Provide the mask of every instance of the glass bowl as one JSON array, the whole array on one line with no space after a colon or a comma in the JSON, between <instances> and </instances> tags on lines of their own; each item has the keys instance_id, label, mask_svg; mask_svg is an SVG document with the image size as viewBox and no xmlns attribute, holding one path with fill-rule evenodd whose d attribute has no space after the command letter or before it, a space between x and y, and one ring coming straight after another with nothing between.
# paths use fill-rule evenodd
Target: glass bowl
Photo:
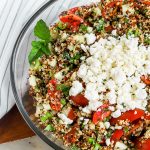
<instances>
[{"instance_id":1,"label":"glass bowl","mask_svg":"<svg viewBox=\"0 0 150 150\"><path fill-rule=\"evenodd\" d=\"M79 0L50 0L42 6L36 12L29 20L25 25L19 35L14 47L11 59L11 66L10 70L11 74L11 82L13 91L16 101L16 103L22 115L27 123L34 132L44 141L49 145L55 149L59 150L63 149L67 149L67 148L63 146L63 142L62 141L57 139L51 134L46 132L42 129L39 126L34 116L35 111L35 107L33 104L33 100L31 96L29 96L28 89L29 91L29 86L28 79L29 75L28 72L29 66L28 59L28 55L31 48L31 41L35 39L33 31L35 25L38 20L43 19L47 24L48 25L55 23L58 19L59 14L63 11L76 6L79 5L83 4L86 2L84 0L80 0L80 4L79 4Z\"/></svg>"}]
</instances>

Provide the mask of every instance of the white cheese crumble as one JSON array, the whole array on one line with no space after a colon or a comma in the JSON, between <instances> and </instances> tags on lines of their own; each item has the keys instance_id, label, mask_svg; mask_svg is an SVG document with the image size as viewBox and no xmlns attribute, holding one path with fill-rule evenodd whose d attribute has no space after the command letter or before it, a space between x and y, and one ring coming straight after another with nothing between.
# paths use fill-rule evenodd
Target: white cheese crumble
<instances>
[{"instance_id":1,"label":"white cheese crumble","mask_svg":"<svg viewBox=\"0 0 150 150\"><path fill-rule=\"evenodd\" d=\"M73 81L72 86L69 92L70 97L71 96L75 96L83 91L83 88L82 83L81 83L78 81Z\"/></svg>"},{"instance_id":2,"label":"white cheese crumble","mask_svg":"<svg viewBox=\"0 0 150 150\"><path fill-rule=\"evenodd\" d=\"M29 79L29 83L31 87L32 86L35 87L36 85L36 77L32 75L31 75Z\"/></svg>"},{"instance_id":3,"label":"white cheese crumble","mask_svg":"<svg viewBox=\"0 0 150 150\"><path fill-rule=\"evenodd\" d=\"M84 112L89 113L96 110L100 104L96 103L102 101L100 100L108 99L110 104L117 104L117 109L111 108L112 112L113 110L112 116L116 118L120 116L122 111L123 112L131 109L138 108L145 110L147 104L148 96L144 83L142 83L140 78L142 75L149 74L150 71L148 66L150 66L150 48L143 45L139 45L138 38L130 37L128 40L125 35L117 39L111 36L106 39L101 38L99 41L96 41L96 37L93 33L85 35L87 41L88 47L82 44L81 48L85 51L89 52L91 56L84 60L83 61L77 72L77 77L83 80L85 84L85 90L84 95L89 101L89 105L82 109ZM71 96L75 89L78 91L73 94L74 95L79 92L83 90L80 86L76 89L74 88L78 86L72 86L70 93ZM105 95L106 90L110 91ZM78 88L80 87L80 91Z\"/></svg>"},{"instance_id":4,"label":"white cheese crumble","mask_svg":"<svg viewBox=\"0 0 150 150\"><path fill-rule=\"evenodd\" d=\"M63 74L61 70L60 72L58 72L54 75L57 80L61 81L63 78Z\"/></svg>"},{"instance_id":5,"label":"white cheese crumble","mask_svg":"<svg viewBox=\"0 0 150 150\"><path fill-rule=\"evenodd\" d=\"M88 45L93 44L95 42L96 38L95 34L91 33L89 34L85 34L85 37Z\"/></svg>"},{"instance_id":6,"label":"white cheese crumble","mask_svg":"<svg viewBox=\"0 0 150 150\"><path fill-rule=\"evenodd\" d=\"M106 145L109 146L111 144L110 139L106 139Z\"/></svg>"},{"instance_id":7,"label":"white cheese crumble","mask_svg":"<svg viewBox=\"0 0 150 150\"><path fill-rule=\"evenodd\" d=\"M62 123L67 125L68 124L72 124L73 122L73 120L69 119L66 115L59 113L58 112L58 117L64 122Z\"/></svg>"},{"instance_id":8,"label":"white cheese crumble","mask_svg":"<svg viewBox=\"0 0 150 150\"><path fill-rule=\"evenodd\" d=\"M57 63L56 59L52 59L49 63L49 64L51 67L55 67Z\"/></svg>"},{"instance_id":9,"label":"white cheese crumble","mask_svg":"<svg viewBox=\"0 0 150 150\"><path fill-rule=\"evenodd\" d=\"M120 142L116 142L115 147L114 149L117 150L117 149L122 150L126 150L127 148L127 147L124 143Z\"/></svg>"}]
</instances>

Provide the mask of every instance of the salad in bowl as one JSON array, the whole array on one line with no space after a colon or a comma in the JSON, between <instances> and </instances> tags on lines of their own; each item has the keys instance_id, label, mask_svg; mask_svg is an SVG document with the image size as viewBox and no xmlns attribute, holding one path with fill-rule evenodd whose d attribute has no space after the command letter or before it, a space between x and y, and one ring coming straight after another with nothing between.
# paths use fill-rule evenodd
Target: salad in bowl
<instances>
[{"instance_id":1,"label":"salad in bowl","mask_svg":"<svg viewBox=\"0 0 150 150\"><path fill-rule=\"evenodd\" d=\"M88 149L95 150L130 150L134 149L143 150L150 150L150 2L146 0L102 0L99 2L84 6L75 7L67 11L62 12L59 17L59 21L49 27L42 19L38 21L34 29L34 34L38 39L32 42L32 48L29 54L28 58L30 65L29 74L30 94L34 99L34 104L36 108L35 116L40 127L54 135L57 138L62 140L65 146L69 147L73 150L84 150Z\"/></svg>"}]
</instances>

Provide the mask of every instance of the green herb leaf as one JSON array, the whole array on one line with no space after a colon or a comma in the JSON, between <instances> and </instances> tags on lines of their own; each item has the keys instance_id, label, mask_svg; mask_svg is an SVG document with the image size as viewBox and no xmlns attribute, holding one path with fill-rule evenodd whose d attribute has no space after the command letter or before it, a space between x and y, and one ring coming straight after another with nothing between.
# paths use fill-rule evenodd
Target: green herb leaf
<instances>
[{"instance_id":1,"label":"green herb leaf","mask_svg":"<svg viewBox=\"0 0 150 150\"><path fill-rule=\"evenodd\" d=\"M104 19L100 19L97 26L96 27L97 31L99 32L103 30L104 30Z\"/></svg>"},{"instance_id":2,"label":"green herb leaf","mask_svg":"<svg viewBox=\"0 0 150 150\"><path fill-rule=\"evenodd\" d=\"M149 45L150 43L150 37L146 37L144 40L145 43Z\"/></svg>"},{"instance_id":3,"label":"green herb leaf","mask_svg":"<svg viewBox=\"0 0 150 150\"><path fill-rule=\"evenodd\" d=\"M37 48L33 47L30 52L28 58L30 64L37 59L43 55L43 52L41 51Z\"/></svg>"},{"instance_id":4,"label":"green herb leaf","mask_svg":"<svg viewBox=\"0 0 150 150\"><path fill-rule=\"evenodd\" d=\"M129 128L128 127L124 127L124 131L126 134L129 130Z\"/></svg>"},{"instance_id":5,"label":"green herb leaf","mask_svg":"<svg viewBox=\"0 0 150 150\"><path fill-rule=\"evenodd\" d=\"M88 142L93 145L95 145L95 139L91 137L88 139Z\"/></svg>"},{"instance_id":6,"label":"green herb leaf","mask_svg":"<svg viewBox=\"0 0 150 150\"><path fill-rule=\"evenodd\" d=\"M100 150L101 148L100 144L96 143L94 149L95 150Z\"/></svg>"},{"instance_id":7,"label":"green herb leaf","mask_svg":"<svg viewBox=\"0 0 150 150\"><path fill-rule=\"evenodd\" d=\"M49 55L50 55L51 52L50 51L48 47L48 43L44 41L32 41L32 47L36 48L42 51L44 54Z\"/></svg>"},{"instance_id":8,"label":"green herb leaf","mask_svg":"<svg viewBox=\"0 0 150 150\"><path fill-rule=\"evenodd\" d=\"M138 27L137 29L129 29L127 32L127 38L129 38L131 36L138 37L140 34Z\"/></svg>"},{"instance_id":9,"label":"green herb leaf","mask_svg":"<svg viewBox=\"0 0 150 150\"><path fill-rule=\"evenodd\" d=\"M36 25L34 29L34 32L35 36L36 36L41 39L49 42L50 40L50 32L49 28L43 20L39 20Z\"/></svg>"},{"instance_id":10,"label":"green herb leaf","mask_svg":"<svg viewBox=\"0 0 150 150\"><path fill-rule=\"evenodd\" d=\"M59 21L57 25L57 28L61 30L62 30L66 29L67 25L67 24L62 23L64 22Z\"/></svg>"},{"instance_id":11,"label":"green herb leaf","mask_svg":"<svg viewBox=\"0 0 150 150\"><path fill-rule=\"evenodd\" d=\"M66 105L66 100L65 99L61 99L60 101L63 106Z\"/></svg>"},{"instance_id":12,"label":"green herb leaf","mask_svg":"<svg viewBox=\"0 0 150 150\"><path fill-rule=\"evenodd\" d=\"M64 84L59 84L61 85L57 85L56 89L62 91L66 97L67 96L69 95L70 86L68 86Z\"/></svg>"},{"instance_id":13,"label":"green herb leaf","mask_svg":"<svg viewBox=\"0 0 150 150\"><path fill-rule=\"evenodd\" d=\"M50 124L43 130L47 131L51 131L51 132L55 131L54 127Z\"/></svg>"},{"instance_id":14,"label":"green herb leaf","mask_svg":"<svg viewBox=\"0 0 150 150\"><path fill-rule=\"evenodd\" d=\"M86 32L88 28L89 27L83 24L81 24L79 30L83 31L81 32Z\"/></svg>"}]
</instances>

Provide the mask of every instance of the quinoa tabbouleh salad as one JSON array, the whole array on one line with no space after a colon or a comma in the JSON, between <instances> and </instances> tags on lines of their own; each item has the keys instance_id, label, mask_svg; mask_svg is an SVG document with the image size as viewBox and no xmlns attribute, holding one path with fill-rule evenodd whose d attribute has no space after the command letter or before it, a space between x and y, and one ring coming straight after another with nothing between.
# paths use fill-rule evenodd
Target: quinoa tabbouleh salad
<instances>
[{"instance_id":1,"label":"quinoa tabbouleh salad","mask_svg":"<svg viewBox=\"0 0 150 150\"><path fill-rule=\"evenodd\" d=\"M49 28L43 20L38 21L34 29L34 34L40 39L32 42L32 48L29 57L30 68L29 72L30 94L35 100L36 111L35 115L41 127L48 132L51 132L55 137L63 140L64 145L68 146L73 150L86 149L97 150L136 150L150 150L150 0L102 0L99 2L90 4L92 5L76 7L61 13L59 19L61 19Z\"/></svg>"}]
</instances>

